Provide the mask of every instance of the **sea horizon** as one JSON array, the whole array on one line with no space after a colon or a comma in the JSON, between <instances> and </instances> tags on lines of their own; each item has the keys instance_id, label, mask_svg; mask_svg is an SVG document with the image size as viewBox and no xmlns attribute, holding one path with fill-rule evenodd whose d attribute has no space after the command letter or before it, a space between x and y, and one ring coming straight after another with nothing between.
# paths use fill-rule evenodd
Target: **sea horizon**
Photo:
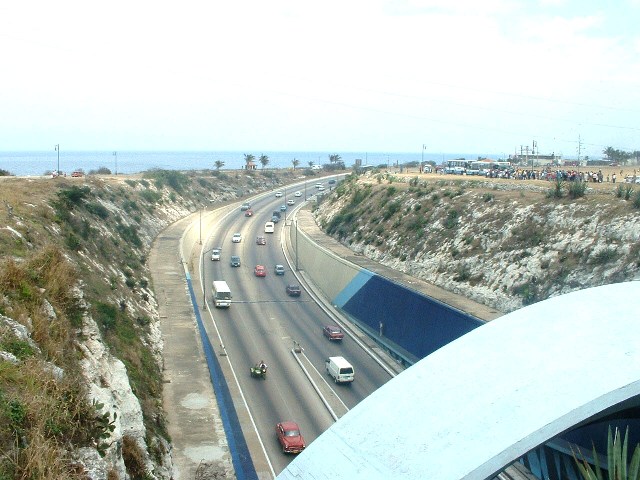
<instances>
[{"instance_id":1,"label":"sea horizon","mask_svg":"<svg viewBox=\"0 0 640 480\"><path fill-rule=\"evenodd\" d=\"M126 151L59 151L8 151L0 152L0 168L15 176L42 176L58 170L63 173L69 173L78 170L88 173L105 167L115 174L133 174L155 169L178 170L182 171L195 170L216 170L215 161L224 161L223 170L242 169L245 165L245 153L254 155L258 170L262 169L259 159L262 154L269 156L269 162L265 168L291 168L293 159L297 159L299 163L298 168L307 168L311 163L322 165L329 163L329 155L338 154L346 166L351 168L359 158L363 165L402 165L409 162L432 161L441 163L448 159L459 158L474 159L478 157L500 158L501 155L481 153L477 154L419 152L364 152L268 151L253 152L247 151L157 151L134 150Z\"/></svg>"}]
</instances>

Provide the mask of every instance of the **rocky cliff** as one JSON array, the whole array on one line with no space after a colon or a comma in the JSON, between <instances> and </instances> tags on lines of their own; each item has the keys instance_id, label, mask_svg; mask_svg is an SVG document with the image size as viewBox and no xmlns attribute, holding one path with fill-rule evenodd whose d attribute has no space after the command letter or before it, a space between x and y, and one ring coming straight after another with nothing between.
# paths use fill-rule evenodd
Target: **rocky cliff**
<instances>
[{"instance_id":1,"label":"rocky cliff","mask_svg":"<svg viewBox=\"0 0 640 480\"><path fill-rule=\"evenodd\" d=\"M0 460L0 478L96 479L171 478L171 444L167 434L162 405L162 342L156 303L145 258L156 235L169 224L193 212L256 193L291 180L288 174L201 172L152 171L140 176L63 178L0 178L0 196L3 206L0 215L0 449L5 453Z\"/></svg>"},{"instance_id":2,"label":"rocky cliff","mask_svg":"<svg viewBox=\"0 0 640 480\"><path fill-rule=\"evenodd\" d=\"M349 248L385 265L497 309L505 313L550 297L593 286L640 279L640 187L627 184L589 183L574 186L567 182L525 181L437 175L405 176L374 172L347 180L330 196L324 198L315 211L316 220L321 227Z\"/></svg>"}]
</instances>

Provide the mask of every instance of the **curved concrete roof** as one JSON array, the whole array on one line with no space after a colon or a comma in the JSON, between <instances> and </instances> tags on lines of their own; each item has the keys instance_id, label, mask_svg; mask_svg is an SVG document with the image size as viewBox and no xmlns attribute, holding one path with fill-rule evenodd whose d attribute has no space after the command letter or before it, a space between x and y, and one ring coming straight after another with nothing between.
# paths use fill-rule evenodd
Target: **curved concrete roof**
<instances>
[{"instance_id":1,"label":"curved concrete roof","mask_svg":"<svg viewBox=\"0 0 640 480\"><path fill-rule=\"evenodd\" d=\"M458 479L485 479L535 447L608 407L640 394L640 281L591 288L552 298L503 316L464 335L426 357L370 395L319 437L279 475L278 479Z\"/></svg>"}]
</instances>

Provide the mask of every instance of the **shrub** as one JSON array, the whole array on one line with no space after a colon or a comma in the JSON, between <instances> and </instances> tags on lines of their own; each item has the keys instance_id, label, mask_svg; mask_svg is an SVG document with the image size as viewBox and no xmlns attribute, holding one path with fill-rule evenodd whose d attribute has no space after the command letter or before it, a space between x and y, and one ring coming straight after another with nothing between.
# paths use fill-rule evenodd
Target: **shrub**
<instances>
[{"instance_id":1,"label":"shrub","mask_svg":"<svg viewBox=\"0 0 640 480\"><path fill-rule=\"evenodd\" d=\"M444 221L444 224L445 228L449 229L453 229L454 228L458 225L459 213L458 211L454 209L450 209L447 213L447 215Z\"/></svg>"},{"instance_id":2,"label":"shrub","mask_svg":"<svg viewBox=\"0 0 640 480\"><path fill-rule=\"evenodd\" d=\"M584 197L586 192L587 184L586 182L576 180L569 183L568 193L570 198L574 199Z\"/></svg>"},{"instance_id":3,"label":"shrub","mask_svg":"<svg viewBox=\"0 0 640 480\"><path fill-rule=\"evenodd\" d=\"M522 297L523 305L530 305L538 301L538 295L537 288L531 283L526 283L521 285L514 288L513 293Z\"/></svg>"},{"instance_id":4,"label":"shrub","mask_svg":"<svg viewBox=\"0 0 640 480\"><path fill-rule=\"evenodd\" d=\"M633 202L634 203L632 203L635 208L640 209L640 191L639 191L634 195Z\"/></svg>"},{"instance_id":5,"label":"shrub","mask_svg":"<svg viewBox=\"0 0 640 480\"><path fill-rule=\"evenodd\" d=\"M615 249L611 248L607 248L600 251L595 255L594 255L589 263L596 265L602 265L610 262L615 260L619 256Z\"/></svg>"},{"instance_id":6,"label":"shrub","mask_svg":"<svg viewBox=\"0 0 640 480\"><path fill-rule=\"evenodd\" d=\"M142 242L137 232L137 228L134 226L125 226L120 224L116 226L116 230L119 234L126 242L130 243L136 247L142 247Z\"/></svg>"},{"instance_id":7,"label":"shrub","mask_svg":"<svg viewBox=\"0 0 640 480\"><path fill-rule=\"evenodd\" d=\"M401 203L399 201L395 201L388 204L387 205L385 211L383 214L383 220L387 220L397 212L399 211L401 207Z\"/></svg>"},{"instance_id":8,"label":"shrub","mask_svg":"<svg viewBox=\"0 0 640 480\"><path fill-rule=\"evenodd\" d=\"M85 199L91 196L91 192L89 187L85 186L81 187L76 186L72 186L71 188L59 191L57 195L59 199L66 207L70 208L81 205Z\"/></svg>"},{"instance_id":9,"label":"shrub","mask_svg":"<svg viewBox=\"0 0 640 480\"><path fill-rule=\"evenodd\" d=\"M159 203L162 197L161 194L153 190L147 189L141 191L139 196L149 203L156 204L154 203Z\"/></svg>"},{"instance_id":10,"label":"shrub","mask_svg":"<svg viewBox=\"0 0 640 480\"><path fill-rule=\"evenodd\" d=\"M563 194L564 182L561 177L560 179L559 177L555 179L555 180L552 188L548 191L547 196L549 198L559 199L563 197Z\"/></svg>"},{"instance_id":11,"label":"shrub","mask_svg":"<svg viewBox=\"0 0 640 480\"><path fill-rule=\"evenodd\" d=\"M88 212L102 219L106 219L109 215L108 209L101 204L96 202L90 202L86 204L86 208Z\"/></svg>"}]
</instances>

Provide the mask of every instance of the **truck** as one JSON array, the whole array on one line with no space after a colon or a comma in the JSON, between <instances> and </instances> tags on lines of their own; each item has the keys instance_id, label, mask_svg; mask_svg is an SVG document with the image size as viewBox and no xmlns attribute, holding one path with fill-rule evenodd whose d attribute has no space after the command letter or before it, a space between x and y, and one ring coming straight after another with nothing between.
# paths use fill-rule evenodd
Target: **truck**
<instances>
[{"instance_id":1,"label":"truck","mask_svg":"<svg viewBox=\"0 0 640 480\"><path fill-rule=\"evenodd\" d=\"M214 280L212 287L212 294L214 306L217 308L226 308L230 307L231 303L231 292L228 285L226 281Z\"/></svg>"}]
</instances>

